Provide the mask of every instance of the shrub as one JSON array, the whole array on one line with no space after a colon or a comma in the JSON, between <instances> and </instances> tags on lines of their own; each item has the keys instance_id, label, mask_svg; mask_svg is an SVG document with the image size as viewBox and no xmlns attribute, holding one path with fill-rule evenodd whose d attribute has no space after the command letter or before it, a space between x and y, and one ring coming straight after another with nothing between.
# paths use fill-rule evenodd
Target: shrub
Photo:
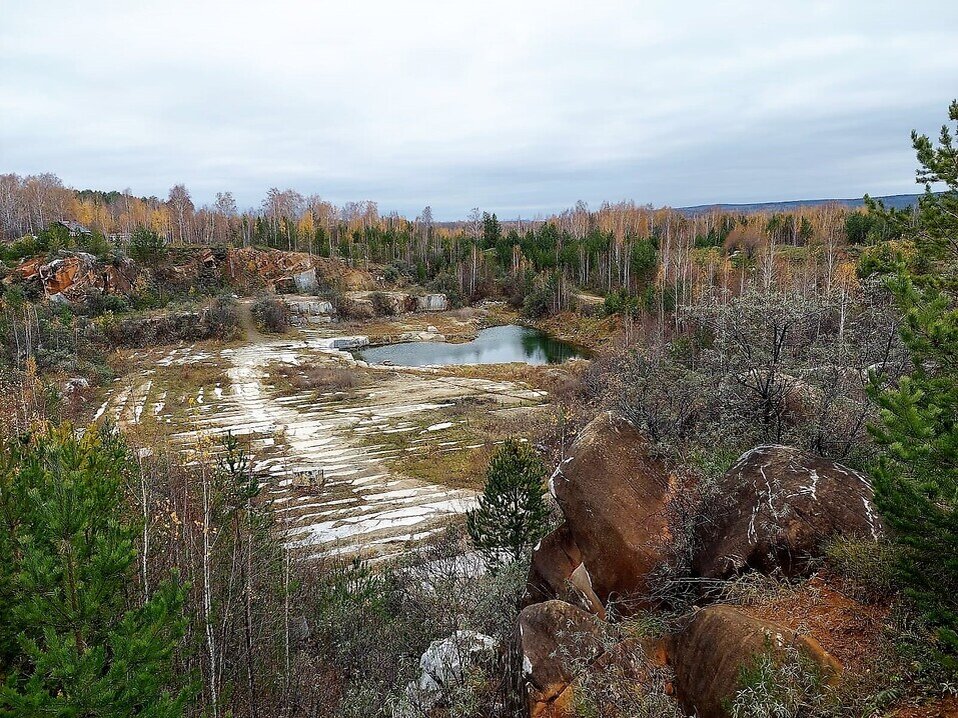
<instances>
[{"instance_id":1,"label":"shrub","mask_svg":"<svg viewBox=\"0 0 958 718\"><path fill-rule=\"evenodd\" d=\"M627 291L623 289L611 291L606 295L603 306L605 314L609 316L621 313L634 316L638 313L639 303L637 298L629 295Z\"/></svg>"},{"instance_id":2,"label":"shrub","mask_svg":"<svg viewBox=\"0 0 958 718\"><path fill-rule=\"evenodd\" d=\"M394 304L386 294L382 292L373 292L370 296L370 300L376 315L381 316L391 316L396 313Z\"/></svg>"},{"instance_id":3,"label":"shrub","mask_svg":"<svg viewBox=\"0 0 958 718\"><path fill-rule=\"evenodd\" d=\"M251 306L251 313L259 328L265 331L275 333L285 333L290 327L290 315L288 307L284 301L274 296L267 295L260 298Z\"/></svg>"},{"instance_id":4,"label":"shrub","mask_svg":"<svg viewBox=\"0 0 958 718\"><path fill-rule=\"evenodd\" d=\"M135 706L149 706L155 715L180 716L192 691L176 689L186 678L174 670L173 654L187 626L182 614L185 592L173 581L163 581L148 598L135 591L137 566L136 540L139 527L125 507L134 460L115 437L90 427L79 438L70 425L28 438L0 441L0 502L4 506L5 530L0 533L0 663L4 668L5 685L0 695L0 715L78 715L102 712L96 706L109 706L107 712L130 714Z\"/></svg>"},{"instance_id":5,"label":"shrub","mask_svg":"<svg viewBox=\"0 0 958 718\"><path fill-rule=\"evenodd\" d=\"M797 718L816 714L826 705L827 695L822 675L816 665L795 647L786 647L781 656L775 655L769 650L757 657L740 671L740 687L730 702L729 711L732 718Z\"/></svg>"},{"instance_id":6,"label":"shrub","mask_svg":"<svg viewBox=\"0 0 958 718\"><path fill-rule=\"evenodd\" d=\"M669 669L655 665L639 645L621 644L630 648L620 649L619 658L601 671L589 671L585 666L573 695L574 714L583 718L681 718L685 715L676 701L666 691L672 677ZM642 680L636 680L636 675L642 675Z\"/></svg>"},{"instance_id":7,"label":"shrub","mask_svg":"<svg viewBox=\"0 0 958 718\"><path fill-rule=\"evenodd\" d=\"M466 304L466 298L461 290L458 278L453 274L449 272L443 272L435 277L427 286L430 291L445 294L450 308L460 308Z\"/></svg>"},{"instance_id":8,"label":"shrub","mask_svg":"<svg viewBox=\"0 0 958 718\"><path fill-rule=\"evenodd\" d=\"M522 315L527 318L543 318L552 314L553 306L553 292L551 286L547 284L539 284L532 289L525 297L522 303Z\"/></svg>"},{"instance_id":9,"label":"shrub","mask_svg":"<svg viewBox=\"0 0 958 718\"><path fill-rule=\"evenodd\" d=\"M47 250L47 245L46 241L38 237L31 235L26 235L1 248L3 252L3 258L7 261L15 262L21 259L39 254Z\"/></svg>"},{"instance_id":10,"label":"shrub","mask_svg":"<svg viewBox=\"0 0 958 718\"><path fill-rule=\"evenodd\" d=\"M383 274L383 279L390 284L395 284L399 282L402 277L402 272L396 265L392 264L385 268Z\"/></svg>"},{"instance_id":11,"label":"shrub","mask_svg":"<svg viewBox=\"0 0 958 718\"><path fill-rule=\"evenodd\" d=\"M739 677L739 688L729 706L729 712L733 718L797 718L814 714L825 705L826 693L821 674L813 662L796 648L789 646L784 651L784 656L775 656L769 651L757 657L750 663L742 668Z\"/></svg>"},{"instance_id":12,"label":"shrub","mask_svg":"<svg viewBox=\"0 0 958 718\"><path fill-rule=\"evenodd\" d=\"M119 314L129 311L130 307L129 303L125 297L120 295L105 293L98 289L90 289L85 294L82 301L78 305L83 314L90 317L96 317L108 312Z\"/></svg>"},{"instance_id":13,"label":"shrub","mask_svg":"<svg viewBox=\"0 0 958 718\"><path fill-rule=\"evenodd\" d=\"M688 437L700 428L707 412L715 410L715 381L706 376L687 368L663 352L653 349L649 351L631 351L622 355L605 391L614 409L647 434L653 442L669 444Z\"/></svg>"},{"instance_id":14,"label":"shrub","mask_svg":"<svg viewBox=\"0 0 958 718\"><path fill-rule=\"evenodd\" d=\"M899 552L894 544L886 540L876 541L865 539L837 537L827 542L824 548L827 560L835 571L851 581L862 590L866 599L878 599L893 595L897 589L895 566L899 558Z\"/></svg>"},{"instance_id":15,"label":"shrub","mask_svg":"<svg viewBox=\"0 0 958 718\"><path fill-rule=\"evenodd\" d=\"M240 334L240 320L235 301L231 296L223 295L212 300L206 307L203 314L203 320L209 337L225 340L233 339Z\"/></svg>"}]
</instances>

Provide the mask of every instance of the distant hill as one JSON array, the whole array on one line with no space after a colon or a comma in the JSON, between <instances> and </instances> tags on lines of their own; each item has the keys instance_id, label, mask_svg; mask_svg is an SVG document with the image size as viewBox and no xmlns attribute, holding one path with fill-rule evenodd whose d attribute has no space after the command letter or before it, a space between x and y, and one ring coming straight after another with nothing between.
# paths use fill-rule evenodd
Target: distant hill
<instances>
[{"instance_id":1,"label":"distant hill","mask_svg":"<svg viewBox=\"0 0 958 718\"><path fill-rule=\"evenodd\" d=\"M864 205L863 198L849 199L832 198L828 199L799 200L742 204L711 204L677 208L677 211L690 215L695 215L714 210L745 213L785 211L805 207L811 207L832 204L836 204L848 207L860 207ZM878 197L874 198L880 200L889 208L901 209L915 205L920 194L901 194Z\"/></svg>"}]
</instances>

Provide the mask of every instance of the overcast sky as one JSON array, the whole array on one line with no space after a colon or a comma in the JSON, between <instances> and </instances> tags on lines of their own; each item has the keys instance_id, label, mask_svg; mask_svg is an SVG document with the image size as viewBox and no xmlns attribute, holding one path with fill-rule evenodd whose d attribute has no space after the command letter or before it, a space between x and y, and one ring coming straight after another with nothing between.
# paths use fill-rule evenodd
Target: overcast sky
<instances>
[{"instance_id":1,"label":"overcast sky","mask_svg":"<svg viewBox=\"0 0 958 718\"><path fill-rule=\"evenodd\" d=\"M373 199L384 213L394 209L413 216L429 203L438 219L462 218L475 205L506 218L536 216L585 200L591 205L623 199L671 206L915 192L910 129L936 133L958 88L958 2L951 0L720 3L685 0L584 2L510 0L246 2L0 0L0 172L53 172L74 188L123 189L164 197L172 183L185 182L199 206L224 189L233 191L241 208L258 205L269 186L290 187L334 201Z\"/></svg>"}]
</instances>

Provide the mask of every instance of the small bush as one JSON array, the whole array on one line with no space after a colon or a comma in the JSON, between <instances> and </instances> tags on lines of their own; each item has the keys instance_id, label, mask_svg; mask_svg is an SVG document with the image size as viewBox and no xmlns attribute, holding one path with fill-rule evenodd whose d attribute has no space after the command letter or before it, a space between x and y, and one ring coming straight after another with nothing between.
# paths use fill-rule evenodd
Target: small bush
<instances>
[{"instance_id":1,"label":"small bush","mask_svg":"<svg viewBox=\"0 0 958 718\"><path fill-rule=\"evenodd\" d=\"M90 289L85 295L79 306L83 314L90 317L97 317L109 312L116 314L120 314L130 310L130 305L127 299L120 295L105 293L98 289Z\"/></svg>"},{"instance_id":2,"label":"small bush","mask_svg":"<svg viewBox=\"0 0 958 718\"><path fill-rule=\"evenodd\" d=\"M728 713L734 718L796 718L819 714L826 704L827 693L821 672L811 660L794 647L787 647L782 656L777 656L768 651L743 668L740 674L740 688L730 702Z\"/></svg>"},{"instance_id":3,"label":"small bush","mask_svg":"<svg viewBox=\"0 0 958 718\"><path fill-rule=\"evenodd\" d=\"M226 340L234 338L240 333L240 322L235 300L228 296L222 296L213 300L205 309L203 319L208 331L209 336L220 339Z\"/></svg>"},{"instance_id":4,"label":"small bush","mask_svg":"<svg viewBox=\"0 0 958 718\"><path fill-rule=\"evenodd\" d=\"M357 371L352 369L309 365L304 366L282 365L274 370L275 374L287 382L295 389L300 390L345 391L360 386L363 382L363 376Z\"/></svg>"},{"instance_id":5,"label":"small bush","mask_svg":"<svg viewBox=\"0 0 958 718\"><path fill-rule=\"evenodd\" d=\"M130 258L138 262L154 262L161 258L166 252L165 242L155 230L140 226L133 230L130 238L127 252Z\"/></svg>"},{"instance_id":6,"label":"small bush","mask_svg":"<svg viewBox=\"0 0 958 718\"><path fill-rule=\"evenodd\" d=\"M276 333L285 333L290 327L290 316L288 307L282 300L274 296L267 295L259 299L252 305L251 310L254 319L260 329L267 332Z\"/></svg>"},{"instance_id":7,"label":"small bush","mask_svg":"<svg viewBox=\"0 0 958 718\"><path fill-rule=\"evenodd\" d=\"M449 272L445 272L436 276L427 286L430 291L445 294L450 308L458 308L463 307L466 303L466 299L460 287L459 280L456 275Z\"/></svg>"},{"instance_id":8,"label":"small bush","mask_svg":"<svg viewBox=\"0 0 958 718\"><path fill-rule=\"evenodd\" d=\"M624 289L614 290L607 294L604 300L603 307L604 313L609 316L621 313L634 316L638 314L639 308L639 301L637 297L631 295Z\"/></svg>"},{"instance_id":9,"label":"small bush","mask_svg":"<svg viewBox=\"0 0 958 718\"><path fill-rule=\"evenodd\" d=\"M547 285L541 285L536 287L529 293L525 297L522 304L522 315L527 318L543 318L548 316L552 313L553 305L553 293L551 287Z\"/></svg>"},{"instance_id":10,"label":"small bush","mask_svg":"<svg viewBox=\"0 0 958 718\"><path fill-rule=\"evenodd\" d=\"M401 269L394 265L389 265L384 269L383 278L387 283L394 284L398 283L402 277Z\"/></svg>"},{"instance_id":11,"label":"small bush","mask_svg":"<svg viewBox=\"0 0 958 718\"><path fill-rule=\"evenodd\" d=\"M370 298L375 314L379 316L391 316L396 313L394 304L387 295L382 292L372 292Z\"/></svg>"},{"instance_id":12,"label":"small bush","mask_svg":"<svg viewBox=\"0 0 958 718\"><path fill-rule=\"evenodd\" d=\"M895 567L898 561L898 550L895 545L886 540L877 541L855 538L837 537L825 544L825 555L834 570L860 587L867 599L877 599L889 596L895 593L897 585Z\"/></svg>"}]
</instances>

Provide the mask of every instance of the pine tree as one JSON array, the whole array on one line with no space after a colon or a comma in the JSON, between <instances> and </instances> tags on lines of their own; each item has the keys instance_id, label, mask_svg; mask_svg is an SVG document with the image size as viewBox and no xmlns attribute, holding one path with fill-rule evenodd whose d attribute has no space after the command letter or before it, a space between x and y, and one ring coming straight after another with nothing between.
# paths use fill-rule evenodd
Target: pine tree
<instances>
[{"instance_id":1,"label":"pine tree","mask_svg":"<svg viewBox=\"0 0 958 718\"><path fill-rule=\"evenodd\" d=\"M870 428L884 452L875 472L876 501L901 550L900 571L906 595L911 597L937 635L937 649L943 666L958 673L958 423L958 306L955 301L956 271L958 264L958 153L947 125L942 130L938 148L926 136L913 133L912 139L921 167L916 176L927 187L916 212L887 212L874 202L869 205L917 248L911 265L899 264L897 276L888 281L903 314L901 334L912 359L913 370L893 387L883 389L873 377L872 393L880 408L881 424ZM958 101L950 107L950 119L958 123ZM931 192L943 183L945 192Z\"/></svg>"},{"instance_id":2,"label":"pine tree","mask_svg":"<svg viewBox=\"0 0 958 718\"><path fill-rule=\"evenodd\" d=\"M548 512L543 496L544 465L532 449L516 440L510 438L497 450L490 462L483 494L479 499L477 508L467 513L467 529L474 546L492 563L498 563L504 559L517 560L546 532Z\"/></svg>"},{"instance_id":3,"label":"pine tree","mask_svg":"<svg viewBox=\"0 0 958 718\"><path fill-rule=\"evenodd\" d=\"M78 438L69 426L20 439L0 439L0 603L5 607L0 628L0 716L146 716L161 718L179 717L190 694L173 671L173 654L184 631L183 592L173 581L162 582L147 600L136 591L136 525L125 508L125 495L135 463L117 438L91 428Z\"/></svg>"}]
</instances>

